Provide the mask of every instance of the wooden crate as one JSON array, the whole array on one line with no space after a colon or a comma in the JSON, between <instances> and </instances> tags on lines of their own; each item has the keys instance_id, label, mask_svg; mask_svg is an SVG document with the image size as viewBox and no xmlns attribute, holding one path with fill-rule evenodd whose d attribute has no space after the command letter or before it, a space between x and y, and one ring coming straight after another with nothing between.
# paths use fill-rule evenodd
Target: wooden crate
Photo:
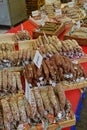
<instances>
[{"instance_id":1,"label":"wooden crate","mask_svg":"<svg viewBox=\"0 0 87 130\"><path fill-rule=\"evenodd\" d=\"M14 41L15 39L15 33L7 33L5 34L0 34L0 42L4 41L9 42L10 41Z\"/></svg>"},{"instance_id":2,"label":"wooden crate","mask_svg":"<svg viewBox=\"0 0 87 130\"><path fill-rule=\"evenodd\" d=\"M57 123L52 124L46 129L49 130L55 130L60 126L63 128L69 127L75 125L76 123L76 121L74 113L72 111L70 112L71 116L71 119L69 119L71 120L61 121ZM43 130L43 128L41 126L43 125L39 124L40 127L36 126L34 126L30 129L33 130ZM29 129L26 125L26 128L23 130L29 130Z\"/></svg>"},{"instance_id":3,"label":"wooden crate","mask_svg":"<svg viewBox=\"0 0 87 130\"><path fill-rule=\"evenodd\" d=\"M62 23L57 24L59 25L57 29L55 29L57 30L52 32L46 31L45 30L44 33L42 32L44 31L40 31L39 32L35 30L34 32L33 30L33 38L37 38L41 35L45 35L44 34L45 33L47 36L51 36L54 35L59 36L65 29L65 25Z\"/></svg>"},{"instance_id":4,"label":"wooden crate","mask_svg":"<svg viewBox=\"0 0 87 130\"><path fill-rule=\"evenodd\" d=\"M30 39L32 40L19 41L18 42L17 47L18 45L18 50L25 49L26 49L30 48L35 41L37 39ZM87 55L86 54L82 57L75 60L79 63L83 63L87 62ZM72 59L72 61L73 61L73 60Z\"/></svg>"},{"instance_id":5,"label":"wooden crate","mask_svg":"<svg viewBox=\"0 0 87 130\"><path fill-rule=\"evenodd\" d=\"M74 83L70 83L70 84L66 82L61 82L61 84L62 84L65 91L69 90L80 89L87 87L87 81L82 81L84 82Z\"/></svg>"},{"instance_id":6,"label":"wooden crate","mask_svg":"<svg viewBox=\"0 0 87 130\"><path fill-rule=\"evenodd\" d=\"M36 40L26 40L24 41L18 41L18 50L26 49L30 48L35 41Z\"/></svg>"},{"instance_id":7,"label":"wooden crate","mask_svg":"<svg viewBox=\"0 0 87 130\"><path fill-rule=\"evenodd\" d=\"M64 35L64 40L70 39L71 41L73 39L77 41L79 45L83 46L87 46L87 38L80 38L73 36L70 35L70 29L69 32Z\"/></svg>"},{"instance_id":8,"label":"wooden crate","mask_svg":"<svg viewBox=\"0 0 87 130\"><path fill-rule=\"evenodd\" d=\"M78 63L83 63L87 62L87 55L84 56L78 59Z\"/></svg>"},{"instance_id":9,"label":"wooden crate","mask_svg":"<svg viewBox=\"0 0 87 130\"><path fill-rule=\"evenodd\" d=\"M72 36L66 34L64 37L64 40L68 39L72 40L73 39L77 41L79 45L83 46L87 46L87 38L79 38Z\"/></svg>"}]
</instances>

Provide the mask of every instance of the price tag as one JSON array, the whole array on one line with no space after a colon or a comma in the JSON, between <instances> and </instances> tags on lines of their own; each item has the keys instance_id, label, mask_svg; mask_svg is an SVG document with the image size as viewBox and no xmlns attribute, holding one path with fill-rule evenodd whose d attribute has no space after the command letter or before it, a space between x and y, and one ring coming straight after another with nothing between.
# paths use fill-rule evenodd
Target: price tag
<instances>
[{"instance_id":1,"label":"price tag","mask_svg":"<svg viewBox=\"0 0 87 130\"><path fill-rule=\"evenodd\" d=\"M31 84L28 84L27 80L25 80L26 87L25 90L25 94L26 98L30 104L31 101L30 92L30 90Z\"/></svg>"},{"instance_id":2,"label":"price tag","mask_svg":"<svg viewBox=\"0 0 87 130\"><path fill-rule=\"evenodd\" d=\"M87 9L87 3L84 3L83 7L84 7L86 11Z\"/></svg>"},{"instance_id":3,"label":"price tag","mask_svg":"<svg viewBox=\"0 0 87 130\"><path fill-rule=\"evenodd\" d=\"M55 0L45 0L45 4L51 4L57 1Z\"/></svg>"},{"instance_id":4,"label":"price tag","mask_svg":"<svg viewBox=\"0 0 87 130\"><path fill-rule=\"evenodd\" d=\"M72 63L74 64L78 64L78 60L73 60Z\"/></svg>"},{"instance_id":5,"label":"price tag","mask_svg":"<svg viewBox=\"0 0 87 130\"><path fill-rule=\"evenodd\" d=\"M72 30L68 33L71 35L72 33L72 31L73 33L76 28L75 24L71 29Z\"/></svg>"},{"instance_id":6,"label":"price tag","mask_svg":"<svg viewBox=\"0 0 87 130\"><path fill-rule=\"evenodd\" d=\"M57 15L62 15L62 13L61 9L57 9L55 10L56 14Z\"/></svg>"},{"instance_id":7,"label":"price tag","mask_svg":"<svg viewBox=\"0 0 87 130\"><path fill-rule=\"evenodd\" d=\"M75 3L75 0L73 0L71 1Z\"/></svg>"},{"instance_id":8,"label":"price tag","mask_svg":"<svg viewBox=\"0 0 87 130\"><path fill-rule=\"evenodd\" d=\"M38 68L40 68L40 67L42 63L43 58L39 52L40 51L36 51L35 57L34 57L33 61Z\"/></svg>"},{"instance_id":9,"label":"price tag","mask_svg":"<svg viewBox=\"0 0 87 130\"><path fill-rule=\"evenodd\" d=\"M24 125L23 124L19 124L17 130L24 130Z\"/></svg>"},{"instance_id":10,"label":"price tag","mask_svg":"<svg viewBox=\"0 0 87 130\"><path fill-rule=\"evenodd\" d=\"M39 15L39 11L37 9L36 11L32 11L32 16L38 16Z\"/></svg>"},{"instance_id":11,"label":"price tag","mask_svg":"<svg viewBox=\"0 0 87 130\"><path fill-rule=\"evenodd\" d=\"M68 7L71 7L69 8L74 7L74 2L68 2Z\"/></svg>"},{"instance_id":12,"label":"price tag","mask_svg":"<svg viewBox=\"0 0 87 130\"><path fill-rule=\"evenodd\" d=\"M82 13L85 18L86 14L85 10L82 10Z\"/></svg>"},{"instance_id":13,"label":"price tag","mask_svg":"<svg viewBox=\"0 0 87 130\"><path fill-rule=\"evenodd\" d=\"M56 83L54 82L52 82L52 86L55 87L56 85Z\"/></svg>"},{"instance_id":14,"label":"price tag","mask_svg":"<svg viewBox=\"0 0 87 130\"><path fill-rule=\"evenodd\" d=\"M81 26L81 24L79 20L76 24L77 28L80 28Z\"/></svg>"}]
</instances>

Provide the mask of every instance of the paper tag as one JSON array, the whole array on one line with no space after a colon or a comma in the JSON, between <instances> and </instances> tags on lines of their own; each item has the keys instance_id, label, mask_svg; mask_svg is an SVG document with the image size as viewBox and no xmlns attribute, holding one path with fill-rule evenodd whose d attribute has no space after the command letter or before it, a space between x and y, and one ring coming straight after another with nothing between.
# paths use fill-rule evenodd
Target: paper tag
<instances>
[{"instance_id":1,"label":"paper tag","mask_svg":"<svg viewBox=\"0 0 87 130\"><path fill-rule=\"evenodd\" d=\"M39 11L37 9L36 11L32 11L32 16L38 16L39 15Z\"/></svg>"},{"instance_id":2,"label":"paper tag","mask_svg":"<svg viewBox=\"0 0 87 130\"><path fill-rule=\"evenodd\" d=\"M40 83L38 81L37 86L40 87Z\"/></svg>"},{"instance_id":3,"label":"paper tag","mask_svg":"<svg viewBox=\"0 0 87 130\"><path fill-rule=\"evenodd\" d=\"M56 83L54 82L52 82L52 86L55 87L56 85Z\"/></svg>"},{"instance_id":4,"label":"paper tag","mask_svg":"<svg viewBox=\"0 0 87 130\"><path fill-rule=\"evenodd\" d=\"M40 77L39 80L42 81L43 79L43 77Z\"/></svg>"},{"instance_id":5,"label":"paper tag","mask_svg":"<svg viewBox=\"0 0 87 130\"><path fill-rule=\"evenodd\" d=\"M85 18L86 14L85 10L82 10L82 13Z\"/></svg>"},{"instance_id":6,"label":"paper tag","mask_svg":"<svg viewBox=\"0 0 87 130\"><path fill-rule=\"evenodd\" d=\"M76 24L77 28L80 28L81 26L81 24L79 20Z\"/></svg>"},{"instance_id":7,"label":"paper tag","mask_svg":"<svg viewBox=\"0 0 87 130\"><path fill-rule=\"evenodd\" d=\"M71 7L69 8L74 7L74 2L68 2L68 7Z\"/></svg>"},{"instance_id":8,"label":"paper tag","mask_svg":"<svg viewBox=\"0 0 87 130\"><path fill-rule=\"evenodd\" d=\"M75 0L73 0L71 1L75 3Z\"/></svg>"},{"instance_id":9,"label":"paper tag","mask_svg":"<svg viewBox=\"0 0 87 130\"><path fill-rule=\"evenodd\" d=\"M17 130L24 130L24 125L23 124L19 124Z\"/></svg>"},{"instance_id":10,"label":"paper tag","mask_svg":"<svg viewBox=\"0 0 87 130\"><path fill-rule=\"evenodd\" d=\"M40 68L42 63L43 58L39 52L40 51L36 51L35 57L34 57L33 61L38 68Z\"/></svg>"},{"instance_id":11,"label":"paper tag","mask_svg":"<svg viewBox=\"0 0 87 130\"><path fill-rule=\"evenodd\" d=\"M51 81L50 79L49 84L52 85L52 80Z\"/></svg>"},{"instance_id":12,"label":"paper tag","mask_svg":"<svg viewBox=\"0 0 87 130\"><path fill-rule=\"evenodd\" d=\"M56 14L57 15L62 15L62 10L61 9L57 9L55 10Z\"/></svg>"},{"instance_id":13,"label":"paper tag","mask_svg":"<svg viewBox=\"0 0 87 130\"><path fill-rule=\"evenodd\" d=\"M78 61L77 60L73 60L72 63L77 64L78 64Z\"/></svg>"},{"instance_id":14,"label":"paper tag","mask_svg":"<svg viewBox=\"0 0 87 130\"><path fill-rule=\"evenodd\" d=\"M81 76L80 81L84 81L85 79L86 78L82 77Z\"/></svg>"},{"instance_id":15,"label":"paper tag","mask_svg":"<svg viewBox=\"0 0 87 130\"><path fill-rule=\"evenodd\" d=\"M77 77L76 82L80 82L80 79L78 78Z\"/></svg>"},{"instance_id":16,"label":"paper tag","mask_svg":"<svg viewBox=\"0 0 87 130\"><path fill-rule=\"evenodd\" d=\"M71 72L70 77L71 78L73 78L73 74Z\"/></svg>"},{"instance_id":17,"label":"paper tag","mask_svg":"<svg viewBox=\"0 0 87 130\"><path fill-rule=\"evenodd\" d=\"M87 9L87 3L83 3L85 4L83 6L86 11Z\"/></svg>"},{"instance_id":18,"label":"paper tag","mask_svg":"<svg viewBox=\"0 0 87 130\"><path fill-rule=\"evenodd\" d=\"M45 4L51 4L57 1L55 0L45 0Z\"/></svg>"},{"instance_id":19,"label":"paper tag","mask_svg":"<svg viewBox=\"0 0 87 130\"><path fill-rule=\"evenodd\" d=\"M27 98L28 102L31 102L30 94L30 90L31 84L27 84L29 83L25 80L26 87L25 92L26 100Z\"/></svg>"},{"instance_id":20,"label":"paper tag","mask_svg":"<svg viewBox=\"0 0 87 130\"><path fill-rule=\"evenodd\" d=\"M58 118L61 119L62 117L62 113L60 111L58 114Z\"/></svg>"},{"instance_id":21,"label":"paper tag","mask_svg":"<svg viewBox=\"0 0 87 130\"><path fill-rule=\"evenodd\" d=\"M74 31L76 28L75 24L71 29L69 33L75 32Z\"/></svg>"}]
</instances>

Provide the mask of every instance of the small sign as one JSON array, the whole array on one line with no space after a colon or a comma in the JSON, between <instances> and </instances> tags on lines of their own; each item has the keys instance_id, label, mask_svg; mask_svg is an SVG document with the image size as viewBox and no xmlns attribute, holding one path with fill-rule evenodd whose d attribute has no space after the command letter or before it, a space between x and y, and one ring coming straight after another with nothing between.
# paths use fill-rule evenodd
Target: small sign
<instances>
[{"instance_id":1,"label":"small sign","mask_svg":"<svg viewBox=\"0 0 87 130\"><path fill-rule=\"evenodd\" d=\"M74 64L78 64L78 60L73 60L72 63Z\"/></svg>"},{"instance_id":2,"label":"small sign","mask_svg":"<svg viewBox=\"0 0 87 130\"><path fill-rule=\"evenodd\" d=\"M75 0L73 0L71 1L75 3Z\"/></svg>"},{"instance_id":3,"label":"small sign","mask_svg":"<svg viewBox=\"0 0 87 130\"><path fill-rule=\"evenodd\" d=\"M75 28L76 30L76 25L74 25L71 29L69 33L71 36L72 32L74 32Z\"/></svg>"},{"instance_id":4,"label":"small sign","mask_svg":"<svg viewBox=\"0 0 87 130\"><path fill-rule=\"evenodd\" d=\"M45 4L51 4L57 1L55 0L45 0Z\"/></svg>"},{"instance_id":5,"label":"small sign","mask_svg":"<svg viewBox=\"0 0 87 130\"><path fill-rule=\"evenodd\" d=\"M30 104L31 101L30 92L30 90L31 84L28 84L27 80L25 80L26 87L25 90L25 94L26 98Z\"/></svg>"},{"instance_id":6,"label":"small sign","mask_svg":"<svg viewBox=\"0 0 87 130\"><path fill-rule=\"evenodd\" d=\"M34 59L33 60L33 61L38 68L40 68L42 63L43 58L37 49Z\"/></svg>"},{"instance_id":7,"label":"small sign","mask_svg":"<svg viewBox=\"0 0 87 130\"><path fill-rule=\"evenodd\" d=\"M86 11L87 9L87 3L83 3L85 4L83 6Z\"/></svg>"},{"instance_id":8,"label":"small sign","mask_svg":"<svg viewBox=\"0 0 87 130\"><path fill-rule=\"evenodd\" d=\"M74 2L68 2L68 7L71 7L69 8L74 7Z\"/></svg>"},{"instance_id":9,"label":"small sign","mask_svg":"<svg viewBox=\"0 0 87 130\"><path fill-rule=\"evenodd\" d=\"M76 24L77 28L80 28L81 26L81 24L79 20Z\"/></svg>"},{"instance_id":10,"label":"small sign","mask_svg":"<svg viewBox=\"0 0 87 130\"><path fill-rule=\"evenodd\" d=\"M24 125L23 124L19 124L17 130L24 130Z\"/></svg>"},{"instance_id":11,"label":"small sign","mask_svg":"<svg viewBox=\"0 0 87 130\"><path fill-rule=\"evenodd\" d=\"M39 11L37 9L36 11L32 11L32 16L38 16L39 15Z\"/></svg>"},{"instance_id":12,"label":"small sign","mask_svg":"<svg viewBox=\"0 0 87 130\"><path fill-rule=\"evenodd\" d=\"M61 9L57 9L55 10L56 14L57 15L62 15L62 10Z\"/></svg>"},{"instance_id":13,"label":"small sign","mask_svg":"<svg viewBox=\"0 0 87 130\"><path fill-rule=\"evenodd\" d=\"M86 14L85 10L82 10L82 13L85 18Z\"/></svg>"}]
</instances>

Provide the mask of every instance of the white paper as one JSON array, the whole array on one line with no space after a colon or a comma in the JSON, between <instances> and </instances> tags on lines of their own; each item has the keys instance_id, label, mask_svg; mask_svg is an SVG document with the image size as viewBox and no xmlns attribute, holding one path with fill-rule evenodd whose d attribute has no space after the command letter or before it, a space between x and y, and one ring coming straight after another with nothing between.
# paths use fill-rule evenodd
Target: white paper
<instances>
[{"instance_id":1,"label":"white paper","mask_svg":"<svg viewBox=\"0 0 87 130\"><path fill-rule=\"evenodd\" d=\"M23 124L19 124L17 130L24 130L24 128Z\"/></svg>"},{"instance_id":2,"label":"white paper","mask_svg":"<svg viewBox=\"0 0 87 130\"><path fill-rule=\"evenodd\" d=\"M45 0L45 4L50 4L56 2L56 0Z\"/></svg>"},{"instance_id":3,"label":"white paper","mask_svg":"<svg viewBox=\"0 0 87 130\"><path fill-rule=\"evenodd\" d=\"M36 11L32 11L32 16L38 16L39 15L39 11L37 9Z\"/></svg>"},{"instance_id":4,"label":"white paper","mask_svg":"<svg viewBox=\"0 0 87 130\"><path fill-rule=\"evenodd\" d=\"M33 61L38 68L40 68L42 63L43 58L37 49L34 59L33 60Z\"/></svg>"},{"instance_id":5,"label":"white paper","mask_svg":"<svg viewBox=\"0 0 87 130\"><path fill-rule=\"evenodd\" d=\"M75 3L75 0L73 0L71 1Z\"/></svg>"},{"instance_id":6,"label":"white paper","mask_svg":"<svg viewBox=\"0 0 87 130\"><path fill-rule=\"evenodd\" d=\"M86 14L85 10L82 10L82 13L85 18Z\"/></svg>"},{"instance_id":7,"label":"white paper","mask_svg":"<svg viewBox=\"0 0 87 130\"><path fill-rule=\"evenodd\" d=\"M55 87L56 85L56 83L54 82L52 82L52 86Z\"/></svg>"},{"instance_id":8,"label":"white paper","mask_svg":"<svg viewBox=\"0 0 87 130\"><path fill-rule=\"evenodd\" d=\"M25 94L26 98L30 104L31 100L30 91L31 84L28 84L27 80L25 78L25 84L26 88L25 89Z\"/></svg>"},{"instance_id":9,"label":"white paper","mask_svg":"<svg viewBox=\"0 0 87 130\"><path fill-rule=\"evenodd\" d=\"M84 7L86 11L87 9L87 3L84 3L83 7Z\"/></svg>"},{"instance_id":10,"label":"white paper","mask_svg":"<svg viewBox=\"0 0 87 130\"><path fill-rule=\"evenodd\" d=\"M72 63L77 64L78 64L78 60L73 60Z\"/></svg>"},{"instance_id":11,"label":"white paper","mask_svg":"<svg viewBox=\"0 0 87 130\"><path fill-rule=\"evenodd\" d=\"M74 2L68 2L68 7L71 7L69 8L74 7Z\"/></svg>"},{"instance_id":12,"label":"white paper","mask_svg":"<svg viewBox=\"0 0 87 130\"><path fill-rule=\"evenodd\" d=\"M81 24L79 20L76 24L77 24L77 28L80 28L81 26Z\"/></svg>"},{"instance_id":13,"label":"white paper","mask_svg":"<svg viewBox=\"0 0 87 130\"><path fill-rule=\"evenodd\" d=\"M56 9L55 11L56 15L62 15L62 10L60 9Z\"/></svg>"}]
</instances>

